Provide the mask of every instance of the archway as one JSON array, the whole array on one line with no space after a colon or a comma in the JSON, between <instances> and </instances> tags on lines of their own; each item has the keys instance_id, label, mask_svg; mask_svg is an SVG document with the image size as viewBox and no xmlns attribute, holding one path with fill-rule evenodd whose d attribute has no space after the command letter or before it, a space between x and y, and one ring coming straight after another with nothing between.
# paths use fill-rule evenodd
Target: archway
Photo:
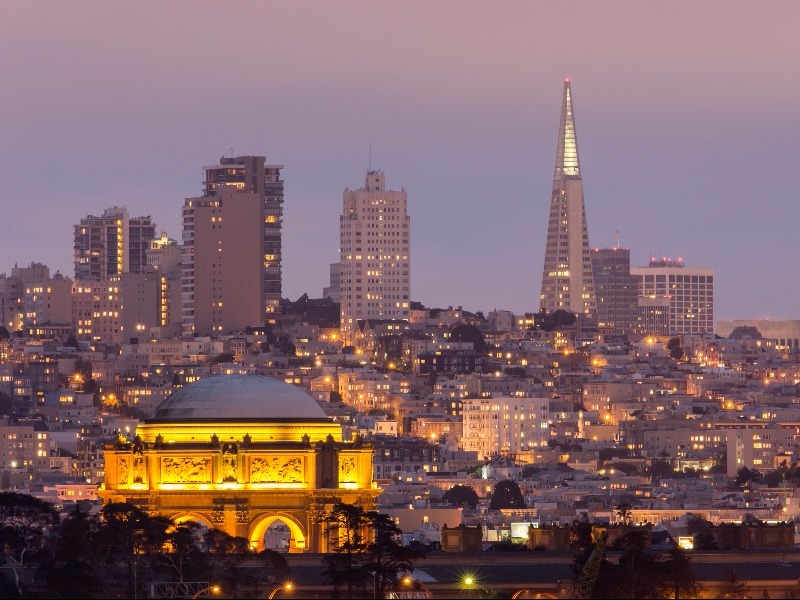
<instances>
[{"instance_id":1,"label":"archway","mask_svg":"<svg viewBox=\"0 0 800 600\"><path fill-rule=\"evenodd\" d=\"M266 548L274 550L292 553L306 552L307 546L307 537L302 527L294 517L284 513L265 515L256 519L251 525L249 538L251 547L260 552ZM265 539L281 544L282 539L286 541L285 547L269 548L265 543Z\"/></svg>"},{"instance_id":2,"label":"archway","mask_svg":"<svg viewBox=\"0 0 800 600\"><path fill-rule=\"evenodd\" d=\"M187 513L178 513L170 517L173 522L179 524L189 522L194 522L208 529L212 529L215 527L208 518L199 513L193 512L189 512Z\"/></svg>"}]
</instances>

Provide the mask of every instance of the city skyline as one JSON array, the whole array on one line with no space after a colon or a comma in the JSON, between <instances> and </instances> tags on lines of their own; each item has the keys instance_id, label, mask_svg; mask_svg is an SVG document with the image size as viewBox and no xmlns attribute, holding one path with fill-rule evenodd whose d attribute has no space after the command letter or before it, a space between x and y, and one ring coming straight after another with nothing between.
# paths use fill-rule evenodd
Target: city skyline
<instances>
[{"instance_id":1,"label":"city skyline","mask_svg":"<svg viewBox=\"0 0 800 600\"><path fill-rule=\"evenodd\" d=\"M340 7L266 5L247 9L192 3L199 22L183 22L181 3L160 9L157 20L145 9L117 15L91 4L93 14L50 7L17 7L3 18L9 29L2 42L8 97L0 116L4 137L3 248L0 252L0 272L37 261L72 277L72 229L81 217L125 204L132 215L151 215L158 228L179 239L182 201L197 192L201 165L220 154L261 155L286 167L284 297L317 296L328 282L328 265L337 260L340 193L364 174L372 142L372 166L386 171L390 189L408 189L414 251L413 300L432 306L462 305L468 310L534 312L538 305L561 80L569 75L577 98L590 247L612 247L618 230L634 267L646 265L649 256L682 256L688 266L716 270L716 318L796 318L793 299L800 293L800 275L791 267L793 233L800 214L792 185L800 118L781 107L797 105L800 89L784 74L792 72L791 18L777 19L752 7L678 4L647 11L629 3L574 8L514 4L501 15L475 5L438 4L425 22L423 5L385 6L365 14L365 3L346 3ZM206 40L235 23L244 32L212 50ZM570 33L544 26L566 16L573 18ZM363 18L358 41L342 33ZM259 24L273 23L269 36L259 36ZM781 10L800 17L798 7L783 3Z\"/></svg>"}]
</instances>

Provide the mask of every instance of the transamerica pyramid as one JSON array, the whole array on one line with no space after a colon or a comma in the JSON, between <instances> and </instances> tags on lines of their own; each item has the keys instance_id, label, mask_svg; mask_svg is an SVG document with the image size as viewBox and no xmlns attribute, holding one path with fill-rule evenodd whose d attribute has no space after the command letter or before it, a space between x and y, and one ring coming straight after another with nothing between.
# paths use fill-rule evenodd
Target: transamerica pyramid
<instances>
[{"instance_id":1,"label":"transamerica pyramid","mask_svg":"<svg viewBox=\"0 0 800 600\"><path fill-rule=\"evenodd\" d=\"M585 210L570 83L568 79L564 81L563 96L554 179L552 193L540 299L540 310L550 313L560 309L594 319L596 307L588 232Z\"/></svg>"}]
</instances>

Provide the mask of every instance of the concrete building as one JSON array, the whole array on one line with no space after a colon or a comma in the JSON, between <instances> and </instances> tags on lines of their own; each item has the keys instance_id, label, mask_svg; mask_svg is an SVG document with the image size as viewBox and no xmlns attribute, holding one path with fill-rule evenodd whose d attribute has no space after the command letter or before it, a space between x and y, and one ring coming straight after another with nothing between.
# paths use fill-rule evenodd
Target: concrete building
<instances>
[{"instance_id":1,"label":"concrete building","mask_svg":"<svg viewBox=\"0 0 800 600\"><path fill-rule=\"evenodd\" d=\"M12 423L8 417L0 421L0 468L4 469L23 470L46 469L50 467L50 437L46 427L42 427L41 422L32 422L28 424L18 423Z\"/></svg>"},{"instance_id":2,"label":"concrete building","mask_svg":"<svg viewBox=\"0 0 800 600\"><path fill-rule=\"evenodd\" d=\"M162 332L162 337L174 337L180 334L182 325L182 248L176 241L169 238L163 231L161 237L152 241L150 247L146 253L148 268L154 272L158 282L158 325Z\"/></svg>"},{"instance_id":3,"label":"concrete building","mask_svg":"<svg viewBox=\"0 0 800 600\"><path fill-rule=\"evenodd\" d=\"M340 300L340 263L330 263L330 277L329 286L323 287L323 298L329 298L334 302L338 303Z\"/></svg>"},{"instance_id":4,"label":"concrete building","mask_svg":"<svg viewBox=\"0 0 800 600\"><path fill-rule=\"evenodd\" d=\"M775 468L774 456L781 454L794 452L794 428L760 424L746 427L722 430L726 438L727 454L727 476L734 477L740 469L745 467L751 470L767 471Z\"/></svg>"},{"instance_id":5,"label":"concrete building","mask_svg":"<svg viewBox=\"0 0 800 600\"><path fill-rule=\"evenodd\" d=\"M44 335L43 327L55 325L68 325L71 321L71 295L72 281L58 273L51 277L48 266L38 263L32 263L27 267L14 267L9 277L4 274L0 275L0 323L10 331L24 331L26 335L33 337Z\"/></svg>"},{"instance_id":6,"label":"concrete building","mask_svg":"<svg viewBox=\"0 0 800 600\"><path fill-rule=\"evenodd\" d=\"M728 338L734 330L741 327L755 328L763 338L777 341L775 349L795 357L800 356L800 320L758 319L754 320L721 320L716 323L716 334Z\"/></svg>"},{"instance_id":7,"label":"concrete building","mask_svg":"<svg viewBox=\"0 0 800 600\"><path fill-rule=\"evenodd\" d=\"M593 276L577 144L570 81L566 79L564 86L555 171L552 192L540 300L540 310L550 313L560 309L593 318L596 310Z\"/></svg>"},{"instance_id":8,"label":"concrete building","mask_svg":"<svg viewBox=\"0 0 800 600\"><path fill-rule=\"evenodd\" d=\"M187 336L228 333L264 323L268 316L278 310L281 294L283 180L281 176L282 165L266 165L264 156L242 156L234 158L220 158L220 164L204 167L205 178L203 196L185 199L183 211L182 333Z\"/></svg>"},{"instance_id":9,"label":"concrete building","mask_svg":"<svg viewBox=\"0 0 800 600\"><path fill-rule=\"evenodd\" d=\"M647 267L632 268L630 273L638 279L638 296L652 300L669 299L669 330L666 335L696 334L714 333L714 271L709 268L687 268L681 259L674 260L666 258L658 259L652 258Z\"/></svg>"},{"instance_id":10,"label":"concrete building","mask_svg":"<svg viewBox=\"0 0 800 600\"><path fill-rule=\"evenodd\" d=\"M459 445L460 449L467 451L476 451L480 460L499 455L517 455L535 448L545 446L550 438L549 424L550 398L523 398L500 397L496 398L463 399L461 410L463 432Z\"/></svg>"},{"instance_id":11,"label":"concrete building","mask_svg":"<svg viewBox=\"0 0 800 600\"><path fill-rule=\"evenodd\" d=\"M598 329L602 334L625 335L632 333L638 319L637 299L638 289L638 279L631 275L630 262L630 249L615 246L611 248L593 249L591 255L597 311L597 321Z\"/></svg>"},{"instance_id":12,"label":"concrete building","mask_svg":"<svg viewBox=\"0 0 800 600\"><path fill-rule=\"evenodd\" d=\"M369 171L366 175L364 188L357 190L345 190L343 196L343 210L340 219L340 308L342 334L346 343L351 343L359 320L378 319L408 320L410 309L410 218L407 213L407 195L405 190L389 191L385 190L385 175L378 171Z\"/></svg>"},{"instance_id":13,"label":"concrete building","mask_svg":"<svg viewBox=\"0 0 800 600\"><path fill-rule=\"evenodd\" d=\"M74 260L76 280L104 279L126 272L138 273L143 271L146 265L145 253L151 240L155 238L155 225L149 216L131 218L126 207L114 206L104 211L101 216L87 215L74 228Z\"/></svg>"}]
</instances>

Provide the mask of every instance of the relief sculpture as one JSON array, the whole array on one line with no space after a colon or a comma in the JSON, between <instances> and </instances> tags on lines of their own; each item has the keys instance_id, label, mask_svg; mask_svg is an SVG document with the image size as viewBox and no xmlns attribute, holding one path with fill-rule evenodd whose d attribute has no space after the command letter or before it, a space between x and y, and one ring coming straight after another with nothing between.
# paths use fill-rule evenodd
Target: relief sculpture
<instances>
[{"instance_id":1,"label":"relief sculpture","mask_svg":"<svg viewBox=\"0 0 800 600\"><path fill-rule=\"evenodd\" d=\"M303 472L303 462L302 458L296 457L292 458L282 457L263 458L256 457L251 460L251 468L250 481L253 483L302 483L304 479Z\"/></svg>"},{"instance_id":2,"label":"relief sculpture","mask_svg":"<svg viewBox=\"0 0 800 600\"><path fill-rule=\"evenodd\" d=\"M339 479L343 482L350 482L354 481L356 461L354 457L342 457L340 460L340 475Z\"/></svg>"},{"instance_id":3,"label":"relief sculpture","mask_svg":"<svg viewBox=\"0 0 800 600\"><path fill-rule=\"evenodd\" d=\"M211 481L210 458L168 457L164 457L162 463L162 482L167 483L202 483Z\"/></svg>"},{"instance_id":4,"label":"relief sculpture","mask_svg":"<svg viewBox=\"0 0 800 600\"><path fill-rule=\"evenodd\" d=\"M126 457L120 457L118 460L118 483L124 485L129 483L130 469L129 459Z\"/></svg>"}]
</instances>

